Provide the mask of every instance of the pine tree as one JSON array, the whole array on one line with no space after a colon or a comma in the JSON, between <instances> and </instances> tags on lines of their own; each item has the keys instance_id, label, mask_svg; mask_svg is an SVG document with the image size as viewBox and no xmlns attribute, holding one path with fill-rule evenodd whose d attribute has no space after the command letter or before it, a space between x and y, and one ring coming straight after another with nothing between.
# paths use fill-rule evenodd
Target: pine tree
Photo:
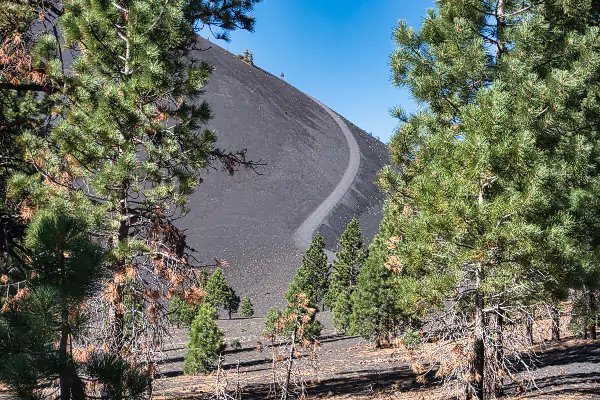
<instances>
[{"instance_id":1,"label":"pine tree","mask_svg":"<svg viewBox=\"0 0 600 400\"><path fill-rule=\"evenodd\" d=\"M209 303L203 303L198 307L198 311L191 326L189 337L188 350L184 359L184 373L187 375L195 375L208 372L216 367L216 362L220 356L225 347L223 340L223 334L219 329L216 322L218 316L216 311Z\"/></svg>"},{"instance_id":2,"label":"pine tree","mask_svg":"<svg viewBox=\"0 0 600 400\"><path fill-rule=\"evenodd\" d=\"M230 287L229 293L227 297L227 301L225 305L225 309L227 310L228 314L228 318L231 319L233 313L237 313L239 309L241 299L240 298L236 293L234 289Z\"/></svg>"},{"instance_id":3,"label":"pine tree","mask_svg":"<svg viewBox=\"0 0 600 400\"><path fill-rule=\"evenodd\" d=\"M455 340L458 331L463 331L460 345L467 343L469 351L448 370L455 376L464 376L468 396L488 399L501 393L506 369L511 367L504 348L527 348L517 331L504 329L508 318L524 318L533 315L533 306L552 294L553 282L567 281L571 273L568 258L580 258L569 234L580 222L590 228L576 213L579 195L595 197L590 189L596 184L597 134L588 121L597 119L596 78L599 65L597 51L597 14L588 3L570 1L520 2L475 0L458 2L442 0L436 3L437 10L430 10L418 32L401 22L393 35L399 47L390 60L396 85L407 87L422 106L421 111L409 116L399 109L395 115L402 121L390 145L393 161L402 168L386 168L381 175L381 185L391 193L389 204L399 211L393 223L397 232L383 243L388 250L387 267L395 273L401 307L448 329L438 333L437 340ZM444 349L439 349L438 359L445 359ZM591 236L581 231L584 244ZM450 316L443 324L438 319Z\"/></svg>"},{"instance_id":4,"label":"pine tree","mask_svg":"<svg viewBox=\"0 0 600 400\"><path fill-rule=\"evenodd\" d=\"M174 218L185 214L187 199L201 179L200 174L209 165L220 162L232 174L240 166L254 166L245 157L245 151L232 153L216 148L214 132L202 128L212 115L208 104L197 101L212 70L211 66L198 60L188 60L195 38L194 28L215 26L220 36L227 38L228 32L238 28L252 30L255 21L249 13L258 1L227 0L216 3L179 1L169 2L122 0L111 2L86 1L9 1L8 12L15 16L26 15L21 23L14 24L15 37L27 38L29 42L9 49L8 66L0 78L2 94L0 129L8 131L0 145L13 153L9 168L3 170L2 196L13 199L6 203L11 215L17 216L7 223L13 228L8 243L20 240L19 231L27 222L27 216L44 205L50 198L68 193L73 202L91 200L98 216L93 230L110 251L108 264L113 277L107 281L109 295L97 298L107 302L96 311L109 310L107 329L95 336L120 353L126 341L132 354L143 348L150 353L154 351L147 343L160 343L163 301L157 301L156 297L169 298L173 291L182 293L193 278L184 234L173 225ZM140 270L155 272L156 279L141 279ZM36 34L32 36L30 28L37 17L45 18L45 24L36 23ZM135 318L125 318L141 308L147 311ZM13 265L1 272L12 280L23 278L4 273ZM132 336L133 329L144 334Z\"/></svg>"},{"instance_id":5,"label":"pine tree","mask_svg":"<svg viewBox=\"0 0 600 400\"><path fill-rule=\"evenodd\" d=\"M380 346L395 334L403 321L403 316L397 307L397 299L398 295L392 270L385 265L387 258L387 252L383 244L383 238L389 237L393 231L389 224L393 221L391 207L385 207L383 220L380 227L380 232L374 239L370 246L368 256L357 278L356 286L350 297L351 313L349 317L340 313L337 317L344 320L348 318L350 325L350 332L375 341L376 345ZM348 307L343 299L340 304L333 305L343 309Z\"/></svg>"},{"instance_id":6,"label":"pine tree","mask_svg":"<svg viewBox=\"0 0 600 400\"><path fill-rule=\"evenodd\" d=\"M171 301L168 311L169 315L169 319L171 323L176 325L178 328L182 326L187 327L191 326L191 324L196 314L196 305L190 304L184 301L181 295L175 295Z\"/></svg>"},{"instance_id":7,"label":"pine tree","mask_svg":"<svg viewBox=\"0 0 600 400\"><path fill-rule=\"evenodd\" d=\"M245 297L241 304L241 315L245 317L253 317L254 315L254 310L252 302L250 298L249 297Z\"/></svg>"},{"instance_id":8,"label":"pine tree","mask_svg":"<svg viewBox=\"0 0 600 400\"><path fill-rule=\"evenodd\" d=\"M118 355L101 352L94 352L89 355L84 369L88 376L93 378L100 390L98 391L102 396L118 400L124 400L129 399L140 400L147 399L151 391L152 378L148 372L140 369L138 365L128 362Z\"/></svg>"},{"instance_id":9,"label":"pine tree","mask_svg":"<svg viewBox=\"0 0 600 400\"><path fill-rule=\"evenodd\" d=\"M267 314L264 335L269 336L282 333L291 337L301 320L302 328L302 337L310 341L315 340L323 328L321 323L316 318L318 301L321 300L326 290L327 278L327 260L324 250L324 238L317 233L303 259L302 265L298 270L286 293L287 307L281 311L276 307L271 308Z\"/></svg>"},{"instance_id":10,"label":"pine tree","mask_svg":"<svg viewBox=\"0 0 600 400\"><path fill-rule=\"evenodd\" d=\"M350 291L343 291L335 300L333 304L332 310L333 316L333 324L336 329L342 332L348 331L351 325L352 308L351 295Z\"/></svg>"},{"instance_id":11,"label":"pine tree","mask_svg":"<svg viewBox=\"0 0 600 400\"><path fill-rule=\"evenodd\" d=\"M0 380L13 390L19 398L31 398L40 385L58 378L60 385L60 397L66 399L74 398L81 399L86 395L83 382L79 377L71 346L73 338L84 333L85 313L82 306L99 288L103 273L102 262L105 255L98 245L92 242L88 233L90 220L83 214L71 214L72 206L58 198L46 208L38 212L28 228L25 243L30 252L29 273L33 278L14 297L5 299L0 316L0 346L3 356L3 361L0 367ZM58 343L57 348L51 345Z\"/></svg>"},{"instance_id":12,"label":"pine tree","mask_svg":"<svg viewBox=\"0 0 600 400\"><path fill-rule=\"evenodd\" d=\"M204 288L206 293L205 300L218 310L223 309L227 310L230 318L232 312L237 312L240 300L233 289L227 284L226 278L222 268L217 268L207 281Z\"/></svg>"},{"instance_id":13,"label":"pine tree","mask_svg":"<svg viewBox=\"0 0 600 400\"><path fill-rule=\"evenodd\" d=\"M274 341L276 337L283 337L289 339L295 337L297 342L302 344L304 340L313 344L321 333L323 326L316 318L318 311L317 309L308 298L305 293L299 293L294 295L294 299L288 303L284 309L280 309L276 307L269 309L265 318L265 328L261 334Z\"/></svg>"},{"instance_id":14,"label":"pine tree","mask_svg":"<svg viewBox=\"0 0 600 400\"><path fill-rule=\"evenodd\" d=\"M302 260L302 265L298 269L287 291L286 298L289 303L293 302L296 294L305 293L308 297L313 305L317 305L322 302L327 291L329 275L329 267L325 250L324 238L318 233L316 233L307 251Z\"/></svg>"},{"instance_id":15,"label":"pine tree","mask_svg":"<svg viewBox=\"0 0 600 400\"><path fill-rule=\"evenodd\" d=\"M333 309L334 317L334 324L336 328L345 331L348 327L347 321L351 312L349 305L349 299L354 289L358 275L366 258L366 250L363 244L363 239L357 219L353 218L341 236L339 245L341 250L336 253L336 258L333 263L331 277L328 290L324 300L324 305Z\"/></svg>"},{"instance_id":16,"label":"pine tree","mask_svg":"<svg viewBox=\"0 0 600 400\"><path fill-rule=\"evenodd\" d=\"M269 338L274 338L277 332L276 328L276 324L281 320L282 312L278 307L274 306L267 311L265 318L264 325L264 329L262 335Z\"/></svg>"}]
</instances>

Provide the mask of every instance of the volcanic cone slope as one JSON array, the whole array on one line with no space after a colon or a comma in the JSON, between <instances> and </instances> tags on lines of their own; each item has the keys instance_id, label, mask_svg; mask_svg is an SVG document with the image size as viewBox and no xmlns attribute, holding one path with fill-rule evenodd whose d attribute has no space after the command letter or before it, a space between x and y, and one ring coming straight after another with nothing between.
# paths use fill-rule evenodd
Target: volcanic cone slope
<instances>
[{"instance_id":1,"label":"volcanic cone slope","mask_svg":"<svg viewBox=\"0 0 600 400\"><path fill-rule=\"evenodd\" d=\"M204 97L210 104L215 116L209 126L218 132L218 148L233 150L247 149L248 159L262 160L268 164L257 169L257 173L251 170L240 170L233 176L222 170L210 171L191 199L190 212L180 223L180 227L187 230L188 243L198 251L197 258L202 261L217 257L229 261L226 273L239 294L252 296L259 312L282 301L282 295L300 263L314 227L325 236L328 249L335 252L336 241L351 218L356 215L368 239L374 234L380 221L383 196L374 184L376 173L387 161L387 151L385 145L284 81L257 67L249 65L211 42L198 38L191 59L209 61L215 68Z\"/></svg>"}]
</instances>

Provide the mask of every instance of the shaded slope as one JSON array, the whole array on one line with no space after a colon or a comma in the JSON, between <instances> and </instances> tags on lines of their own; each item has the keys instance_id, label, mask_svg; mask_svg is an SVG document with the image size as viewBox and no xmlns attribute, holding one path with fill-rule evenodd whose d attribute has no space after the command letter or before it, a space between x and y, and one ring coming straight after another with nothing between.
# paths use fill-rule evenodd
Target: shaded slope
<instances>
[{"instance_id":1,"label":"shaded slope","mask_svg":"<svg viewBox=\"0 0 600 400\"><path fill-rule=\"evenodd\" d=\"M198 37L197 50L190 56L212 63L216 68L204 95L216 115L210 126L218 132L218 146L229 149L248 149L249 159L266 161L268 165L258 170L262 175L242 170L231 178L225 171L211 171L190 200L191 211L179 224L187 230L189 244L198 250L198 260L209 260L214 256L228 260L231 265L226 272L238 291L254 297L259 312L282 299L281 294L285 289L301 259L302 251L294 242L294 233L303 223L331 194L339 184L349 164L350 156L348 141L333 117L311 98L280 79L258 68L250 66L213 44ZM380 208L381 196L374 196L374 170L380 168L387 158L385 146L349 124L350 130L357 142L361 160L357 175L339 202L328 212L323 225L318 229L329 237L338 237L345 225L354 214L358 215L365 231L374 231L379 222L379 216L368 211Z\"/></svg>"}]
</instances>

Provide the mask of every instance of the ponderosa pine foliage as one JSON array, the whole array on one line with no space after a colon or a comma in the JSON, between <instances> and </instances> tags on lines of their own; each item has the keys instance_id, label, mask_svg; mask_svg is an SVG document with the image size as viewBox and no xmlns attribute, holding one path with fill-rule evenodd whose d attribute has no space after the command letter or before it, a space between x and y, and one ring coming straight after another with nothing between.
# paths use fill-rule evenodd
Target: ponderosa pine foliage
<instances>
[{"instance_id":1,"label":"ponderosa pine foliage","mask_svg":"<svg viewBox=\"0 0 600 400\"><path fill-rule=\"evenodd\" d=\"M397 303L402 297L399 292L393 272L386 264L388 257L388 251L384 244L387 239L396 233L393 215L393 208L386 205L384 209L384 215L378 233L369 247L368 255L357 278L356 285L350 297L351 314L348 319L350 333L360 335L367 339L372 339L378 347L390 341L402 328L406 320ZM337 306L348 308L343 299ZM408 306L403 310L408 313Z\"/></svg>"},{"instance_id":2,"label":"ponderosa pine foliage","mask_svg":"<svg viewBox=\"0 0 600 400\"><path fill-rule=\"evenodd\" d=\"M403 305L428 322L427 334L438 342L437 351L421 355L439 369L439 374L459 383L469 396L480 399L496 397L518 363L526 361L518 355L527 347L524 332L517 325L531 315L537 304L558 295L556 283L567 282L579 265L595 262L597 219L581 217L586 205L597 205L598 169L598 80L600 43L596 2L565 1L439 0L416 32L401 21L394 34L398 47L391 60L395 84L406 87L422 106L420 111L409 116L397 110L401 123L391 143L392 157L402 172L386 167L380 181L391 194L389 205L398 209L393 223L398 233L388 237L389 256L387 265L396 275L398 288L411 302Z\"/></svg>"},{"instance_id":3,"label":"ponderosa pine foliage","mask_svg":"<svg viewBox=\"0 0 600 400\"><path fill-rule=\"evenodd\" d=\"M218 311L222 309L227 310L229 318L231 319L232 313L237 312L240 304L240 299L232 287L228 285L225 275L221 267L217 268L206 282L204 288L206 295L204 300L213 306Z\"/></svg>"},{"instance_id":4,"label":"ponderosa pine foliage","mask_svg":"<svg viewBox=\"0 0 600 400\"><path fill-rule=\"evenodd\" d=\"M203 303L198 306L198 310L191 325L189 335L188 350L186 353L184 361L184 373L187 375L196 375L200 373L206 373L215 368L223 350L225 349L225 345L223 341L223 334L219 329L216 323L218 316L216 309L208 303Z\"/></svg>"},{"instance_id":5,"label":"ponderosa pine foliage","mask_svg":"<svg viewBox=\"0 0 600 400\"><path fill-rule=\"evenodd\" d=\"M323 326L316 318L319 303L321 303L326 293L329 279L329 267L325 250L324 238L317 232L303 258L302 262L289 286L285 296L288 304L284 310L278 310L281 320L287 319L288 323L293 325L279 328L279 333L286 332L290 335L295 330L293 321L297 315L301 321L304 339L314 341L321 332ZM273 320L276 314L276 308L268 311L266 326L267 331L275 329L278 321ZM270 322L276 325L270 327Z\"/></svg>"},{"instance_id":6,"label":"ponderosa pine foliage","mask_svg":"<svg viewBox=\"0 0 600 400\"><path fill-rule=\"evenodd\" d=\"M82 213L70 214L70 205L58 199L37 213L27 230L25 244L30 253L28 268L30 276L29 284L22 287L15 296L4 300L0 314L0 347L4 356L0 368L0 380L13 390L19 398L32 398L39 389L39 384L59 380L61 398L84 398L85 387L78 373L78 363L69 344L86 331L86 314L82 306L101 288L100 280L103 275L102 265L104 254L101 248L91 240L89 233L90 220Z\"/></svg>"},{"instance_id":7,"label":"ponderosa pine foliage","mask_svg":"<svg viewBox=\"0 0 600 400\"><path fill-rule=\"evenodd\" d=\"M196 313L197 304L190 304L183 299L183 296L179 295L175 295L171 300L168 311L169 319L170 322L178 327L190 327Z\"/></svg>"},{"instance_id":8,"label":"ponderosa pine foliage","mask_svg":"<svg viewBox=\"0 0 600 400\"><path fill-rule=\"evenodd\" d=\"M209 26L225 36L233 29L253 29L254 20L250 13L258 0L185 1L157 2L147 0L91 1L67 1L2 1L2 13L8 13L14 23L2 22L0 128L2 135L1 193L3 198L2 234L9 240L2 240L2 278L9 285L25 278L19 271L27 252L22 243L22 231L34 214L51 198L62 197L90 208L90 213L101 216L90 229L107 250L110 278L104 291L93 302L99 319L108 319L107 330L94 337L118 353L124 352L135 362L150 362L154 349L147 344L160 345L166 313L164 300L179 292L187 300L202 294L196 287L189 288L196 279L195 267L191 265L184 234L173 225L173 219L186 213L187 197L201 181L202 171L218 162L232 174L240 166L254 167L255 163L245 160L245 152L230 153L215 147L215 133L201 127L211 118L210 107L199 99L212 70L211 66L188 55L195 42L194 29ZM126 313L137 317L125 318Z\"/></svg>"},{"instance_id":9,"label":"ponderosa pine foliage","mask_svg":"<svg viewBox=\"0 0 600 400\"><path fill-rule=\"evenodd\" d=\"M334 326L338 329L344 331L349 328L349 317L351 310L349 299L356 285L357 277L366 258L366 249L363 243L362 235L358 221L354 217L341 235L339 243L340 250L336 254L336 258L333 263L331 272L331 276L328 289L323 301L324 305L332 309L334 316Z\"/></svg>"},{"instance_id":10,"label":"ponderosa pine foliage","mask_svg":"<svg viewBox=\"0 0 600 400\"><path fill-rule=\"evenodd\" d=\"M36 36L31 32L30 27L38 19L37 7L14 1L1 1L0 6L0 62L2 66L0 70L0 227L0 274L3 280L2 284L19 282L27 278L23 274L24 253L27 253L23 242L27 223L32 219L28 199L16 198L10 195L8 181L16 171L26 174L36 174L35 166L24 161L27 155L24 146L17 140L23 131L36 129L42 130L45 124L45 119L50 115L53 102L52 96L39 96L37 91L49 89L47 74L34 66L34 61L40 59L44 44L42 40L36 40ZM45 1L45 11L55 7L57 2ZM17 288L11 286L9 292L14 295ZM21 90L14 90L18 86Z\"/></svg>"},{"instance_id":11,"label":"ponderosa pine foliage","mask_svg":"<svg viewBox=\"0 0 600 400\"><path fill-rule=\"evenodd\" d=\"M327 291L329 280L329 267L326 253L325 252L325 245L324 238L317 232L314 236L308 250L303 257L301 266L297 269L296 274L289 286L286 296L287 301L290 303L294 302L295 296L300 293L305 293L313 305L319 305L323 300Z\"/></svg>"},{"instance_id":12,"label":"ponderosa pine foliage","mask_svg":"<svg viewBox=\"0 0 600 400\"><path fill-rule=\"evenodd\" d=\"M4 300L0 317L0 346L3 356L3 361L0 366L0 381L7 385L19 399L45 398L52 393L43 389L58 380L61 399L83 399L101 393L111 394L115 398L142 398L148 393L151 380L149 371L141 366L134 367L117 355L108 355L98 349L89 348L84 351L73 347L72 343L91 333L90 316L85 303L102 288L101 281L105 276L103 265L105 253L89 234L89 228L93 221L87 213L60 199L56 199L45 208L37 212L27 229L25 244L30 253L30 260L27 265L31 280L12 297ZM81 379L83 373L87 380Z\"/></svg>"},{"instance_id":13,"label":"ponderosa pine foliage","mask_svg":"<svg viewBox=\"0 0 600 400\"><path fill-rule=\"evenodd\" d=\"M255 313L254 310L253 304L250 297L246 296L242 302L240 307L241 315L248 318L253 317Z\"/></svg>"}]
</instances>

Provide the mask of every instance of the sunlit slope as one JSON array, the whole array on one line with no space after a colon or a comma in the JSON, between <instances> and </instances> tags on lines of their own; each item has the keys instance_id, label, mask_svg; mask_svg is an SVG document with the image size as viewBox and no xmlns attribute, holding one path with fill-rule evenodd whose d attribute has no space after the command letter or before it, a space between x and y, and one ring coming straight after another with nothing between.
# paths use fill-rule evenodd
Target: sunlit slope
<instances>
[{"instance_id":1,"label":"sunlit slope","mask_svg":"<svg viewBox=\"0 0 600 400\"><path fill-rule=\"evenodd\" d=\"M210 103L214 116L210 126L218 132L218 147L233 150L247 149L248 159L265 161L267 165L257 169L258 174L250 170L241 170L233 176L224 171L210 171L190 201L191 212L179 223L187 232L189 244L197 250L199 260L211 260L213 256L228 260L227 274L239 293L252 295L259 310L278 302L301 259L305 244L295 238L295 233L314 213L324 220L315 225L325 237L330 250L334 251L335 242L352 216L356 214L366 235L371 236L379 223L382 196L374 184L376 171L387 162L387 151L384 145L342 118L338 121L321 105L283 80L244 62L212 43L198 37L195 50L190 58L209 61L216 68L203 97ZM314 212L328 200L326 214ZM350 152L352 141L358 145L358 152ZM350 136L344 134L340 126L347 126ZM336 206L330 207L333 198Z\"/></svg>"}]
</instances>

